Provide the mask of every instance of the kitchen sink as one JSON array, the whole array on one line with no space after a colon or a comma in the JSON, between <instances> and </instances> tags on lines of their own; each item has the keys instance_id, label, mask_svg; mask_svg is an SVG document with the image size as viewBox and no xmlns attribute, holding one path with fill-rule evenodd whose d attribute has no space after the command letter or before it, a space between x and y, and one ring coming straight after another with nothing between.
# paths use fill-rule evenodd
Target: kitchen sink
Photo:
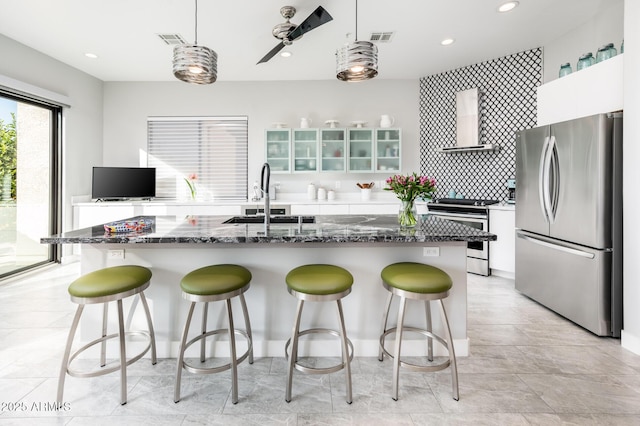
<instances>
[{"instance_id":1,"label":"kitchen sink","mask_svg":"<svg viewBox=\"0 0 640 426\"><path fill-rule=\"evenodd\" d=\"M310 223L315 223L315 216L273 216L269 219L271 224L287 224ZM246 215L248 216L235 216L223 222L225 224L259 224L264 223L264 216Z\"/></svg>"}]
</instances>

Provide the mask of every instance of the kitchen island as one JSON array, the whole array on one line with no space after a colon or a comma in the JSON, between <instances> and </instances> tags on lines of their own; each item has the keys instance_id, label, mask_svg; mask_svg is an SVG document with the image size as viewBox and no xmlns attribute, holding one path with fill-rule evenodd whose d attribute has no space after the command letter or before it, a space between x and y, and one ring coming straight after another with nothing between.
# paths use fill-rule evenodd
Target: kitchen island
<instances>
[{"instance_id":1,"label":"kitchen island","mask_svg":"<svg viewBox=\"0 0 640 426\"><path fill-rule=\"evenodd\" d=\"M80 229L40 239L43 244L81 244L81 270L83 274L100 268L125 264L136 264L150 268L153 273L152 284L145 293L150 303L160 357L175 357L188 305L181 297L179 283L182 276L195 268L218 263L236 263L247 267L253 274L250 290L245 294L251 318L256 356L284 356L284 343L290 336L297 300L288 294L284 278L289 270L307 263L329 263L344 267L354 275L353 292L343 300L347 330L357 356L377 356L381 318L387 293L382 287L379 273L383 267L393 262L412 261L428 263L447 271L455 282L446 303L457 353L461 357L469 354L466 321L467 297L466 251L467 241L495 241L495 235L439 218L423 215L415 228L407 229L400 228L395 215L345 216L315 216L315 223L271 224L268 229L262 224L224 224L229 216L164 216L146 217L154 223L149 229L127 233L107 233L102 225ZM335 328L335 305L309 303L303 321L313 318L315 327ZM101 309L87 310L81 326L82 340L90 340L101 319ZM302 351L311 346L315 354L335 355L334 345L313 339L300 347ZM424 308L410 302L407 317L408 324L424 325ZM425 346L416 336L408 336L402 353L418 355ZM214 304L209 311L210 325L223 324L222 304ZM135 327L144 328L144 318L139 311L128 321ZM437 332L440 326L439 315L434 315L434 327ZM225 355L224 341L215 350ZM240 317L237 326L242 327Z\"/></svg>"}]
</instances>

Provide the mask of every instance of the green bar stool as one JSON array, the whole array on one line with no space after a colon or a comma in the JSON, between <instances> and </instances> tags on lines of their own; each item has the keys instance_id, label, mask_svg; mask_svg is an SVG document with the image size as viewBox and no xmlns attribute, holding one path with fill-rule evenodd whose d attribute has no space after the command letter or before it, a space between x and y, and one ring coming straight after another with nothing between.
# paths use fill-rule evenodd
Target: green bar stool
<instances>
[{"instance_id":1,"label":"green bar stool","mask_svg":"<svg viewBox=\"0 0 640 426\"><path fill-rule=\"evenodd\" d=\"M241 266L230 264L222 264L203 267L193 271L183 277L180 284L183 298L191 302L182 336L177 364L174 397L174 402L179 402L182 371L184 369L193 374L213 374L231 369L232 379L232 403L236 404L238 400L238 383L237 366L249 357L249 364L253 364L253 352L251 328L245 299L243 294L249 289L252 276L249 270ZM189 364L184 358L185 350L195 343L200 341L200 362L205 363L206 338L217 334L228 334L230 349L230 362L216 367L197 367ZM207 331L207 319L209 302L226 301L228 321L228 328ZM187 338L195 306L199 301L204 303L202 318L201 333L187 342ZM243 313L246 330L235 329L233 318L231 300L235 297L239 297ZM236 334L243 336L247 341L247 350L238 358L236 351Z\"/></svg>"},{"instance_id":2,"label":"green bar stool","mask_svg":"<svg viewBox=\"0 0 640 426\"><path fill-rule=\"evenodd\" d=\"M285 354L289 364L287 376L286 402L291 402L293 372L294 368L302 373L311 374L325 374L345 370L347 403L352 404L352 389L350 364L353 358L353 345L347 337L341 300L350 293L353 282L353 276L346 270L338 266L323 264L311 264L298 267L290 271L286 277L286 281L289 293L298 299L297 311L292 334L292 338L287 341L285 347ZM308 367L298 363L298 349L299 337L305 335L315 333L327 333L340 338L341 342L342 362L334 366L322 368L316 368ZM304 301L323 302L336 301L340 331L322 328L314 328L300 331L300 324ZM288 350L290 343L292 347L290 356Z\"/></svg>"},{"instance_id":3,"label":"green bar stool","mask_svg":"<svg viewBox=\"0 0 640 426\"><path fill-rule=\"evenodd\" d=\"M379 348L379 360L383 361L383 354L393 358L393 385L392 398L398 401L399 371L400 367L419 372L430 372L442 370L450 366L452 375L453 399L459 400L458 380L457 367L452 335L443 302L452 287L452 280L448 274L440 269L429 265L411 262L402 262L389 265L382 270L381 275L383 287L389 291L386 307L383 317L383 322ZM401 361L401 346L404 331L416 332L427 336L427 357L429 361L433 362L433 339L439 342L448 350L449 358L441 363L424 366ZM425 302L426 318L426 329L404 326L404 318L407 299L421 300ZM447 340L433 333L432 328L430 301L439 301L443 320L443 324L446 330ZM400 296L399 308L396 327L387 328L391 303L394 296ZM392 333L396 334L394 354L391 354L385 347L385 338Z\"/></svg>"},{"instance_id":4,"label":"green bar stool","mask_svg":"<svg viewBox=\"0 0 640 426\"><path fill-rule=\"evenodd\" d=\"M72 301L78 305L68 337L60 371L57 394L57 402L62 403L63 394L66 375L83 378L99 376L120 370L121 382L121 405L127 404L127 390L126 367L139 360L151 349L151 360L153 365L157 363L156 354L155 336L148 304L143 291L149 287L152 274L150 270L144 267L131 265L104 268L84 275L72 282L68 289ZM102 336L90 342L71 354L71 350L77 328L85 305L103 303ZM78 355L96 344L101 343L100 367L106 367L106 341L115 337L119 337L120 360L117 365L107 368L102 368L87 372L76 370L72 368L71 364ZM148 327L148 331L129 331L125 333L123 307L122 300L135 295L139 296L145 311ZM125 340L126 335L141 335L145 337L148 344L141 352L127 360ZM117 302L119 333L107 335L108 304L113 301ZM135 302L131 309L135 309Z\"/></svg>"}]
</instances>

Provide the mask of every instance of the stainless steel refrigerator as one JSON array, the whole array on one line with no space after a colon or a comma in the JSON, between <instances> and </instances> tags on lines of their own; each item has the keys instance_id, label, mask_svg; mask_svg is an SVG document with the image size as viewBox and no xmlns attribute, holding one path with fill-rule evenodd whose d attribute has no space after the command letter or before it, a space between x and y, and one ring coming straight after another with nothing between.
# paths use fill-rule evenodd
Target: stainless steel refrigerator
<instances>
[{"instance_id":1,"label":"stainless steel refrigerator","mask_svg":"<svg viewBox=\"0 0 640 426\"><path fill-rule=\"evenodd\" d=\"M591 116L527 130L518 133L516 141L516 257L515 288L526 295L597 335L619 337L622 323L622 112Z\"/></svg>"}]
</instances>

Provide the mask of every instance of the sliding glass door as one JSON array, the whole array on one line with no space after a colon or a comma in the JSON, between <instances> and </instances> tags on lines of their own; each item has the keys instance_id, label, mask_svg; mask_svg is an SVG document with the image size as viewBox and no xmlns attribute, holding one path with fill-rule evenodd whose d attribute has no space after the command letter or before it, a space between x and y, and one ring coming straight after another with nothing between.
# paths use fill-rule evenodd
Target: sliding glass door
<instances>
[{"instance_id":1,"label":"sliding glass door","mask_svg":"<svg viewBox=\"0 0 640 426\"><path fill-rule=\"evenodd\" d=\"M59 194L58 170L60 109L55 107L14 96L0 93L0 278L57 260L57 247L40 244L38 239L57 231L59 212L58 194Z\"/></svg>"}]
</instances>

